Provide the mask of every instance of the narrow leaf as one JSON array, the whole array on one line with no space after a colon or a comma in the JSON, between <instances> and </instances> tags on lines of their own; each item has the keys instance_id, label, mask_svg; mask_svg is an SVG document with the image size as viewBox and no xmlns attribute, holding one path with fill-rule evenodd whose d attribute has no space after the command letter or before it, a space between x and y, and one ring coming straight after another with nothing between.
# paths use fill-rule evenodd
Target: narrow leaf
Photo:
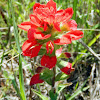
<instances>
[{"instance_id":1,"label":"narrow leaf","mask_svg":"<svg viewBox=\"0 0 100 100\"><path fill-rule=\"evenodd\" d=\"M56 92L55 94L53 90L50 90L49 92L50 100L57 100L57 98L58 94Z\"/></svg>"},{"instance_id":2,"label":"narrow leaf","mask_svg":"<svg viewBox=\"0 0 100 100\"><path fill-rule=\"evenodd\" d=\"M20 93L22 97L22 100L26 100L26 98L24 86L23 76L22 65L21 52L19 41L18 33L17 26L15 20L15 16L13 7L12 0L8 0L8 2L11 12L13 22L14 30L14 35L17 47L19 55L19 77L20 89Z\"/></svg>"},{"instance_id":3,"label":"narrow leaf","mask_svg":"<svg viewBox=\"0 0 100 100\"><path fill-rule=\"evenodd\" d=\"M55 81L58 81L67 79L69 76L70 75L65 75L67 74L60 72L62 73L57 74L56 79L55 77Z\"/></svg>"},{"instance_id":4,"label":"narrow leaf","mask_svg":"<svg viewBox=\"0 0 100 100\"><path fill-rule=\"evenodd\" d=\"M61 84L61 82L58 86L58 92L57 90L58 95L65 87L72 85L72 83Z\"/></svg>"},{"instance_id":5,"label":"narrow leaf","mask_svg":"<svg viewBox=\"0 0 100 100\"><path fill-rule=\"evenodd\" d=\"M89 89L89 86L82 88L76 91L72 96L65 100L72 100L73 99L83 91L87 91L85 90Z\"/></svg>"},{"instance_id":6,"label":"narrow leaf","mask_svg":"<svg viewBox=\"0 0 100 100\"><path fill-rule=\"evenodd\" d=\"M50 100L48 98L41 94L42 93L34 89L31 90L43 100Z\"/></svg>"},{"instance_id":7,"label":"narrow leaf","mask_svg":"<svg viewBox=\"0 0 100 100\"><path fill-rule=\"evenodd\" d=\"M50 70L47 68L43 71L44 72L40 74L40 79L47 80L53 77L54 74L52 70Z\"/></svg>"},{"instance_id":8,"label":"narrow leaf","mask_svg":"<svg viewBox=\"0 0 100 100\"><path fill-rule=\"evenodd\" d=\"M1 70L2 64L4 56L4 51L1 58L0 67L0 72Z\"/></svg>"},{"instance_id":9,"label":"narrow leaf","mask_svg":"<svg viewBox=\"0 0 100 100\"><path fill-rule=\"evenodd\" d=\"M16 83L15 79L12 80L13 87L14 87L16 91L18 96L20 96L21 100L22 100L22 96L21 95L18 87Z\"/></svg>"}]
</instances>

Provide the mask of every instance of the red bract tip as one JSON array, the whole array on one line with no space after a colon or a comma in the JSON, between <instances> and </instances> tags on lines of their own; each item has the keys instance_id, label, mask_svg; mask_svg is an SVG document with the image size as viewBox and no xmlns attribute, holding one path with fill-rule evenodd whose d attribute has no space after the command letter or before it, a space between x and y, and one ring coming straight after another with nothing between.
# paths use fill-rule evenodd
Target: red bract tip
<instances>
[{"instance_id":1,"label":"red bract tip","mask_svg":"<svg viewBox=\"0 0 100 100\"><path fill-rule=\"evenodd\" d=\"M64 53L67 58L70 58L71 56L71 54L67 52Z\"/></svg>"},{"instance_id":2,"label":"red bract tip","mask_svg":"<svg viewBox=\"0 0 100 100\"><path fill-rule=\"evenodd\" d=\"M54 46L52 42L50 41L46 43L47 54L48 52L49 54L49 50L51 55L54 49Z\"/></svg>"},{"instance_id":3,"label":"red bract tip","mask_svg":"<svg viewBox=\"0 0 100 100\"><path fill-rule=\"evenodd\" d=\"M44 55L41 60L41 65L46 67L50 69L53 69L51 68L55 67L57 60L56 56L49 57L49 56Z\"/></svg>"},{"instance_id":4,"label":"red bract tip","mask_svg":"<svg viewBox=\"0 0 100 100\"><path fill-rule=\"evenodd\" d=\"M35 71L37 72L35 73L41 73L44 68L42 67L37 67Z\"/></svg>"},{"instance_id":5,"label":"red bract tip","mask_svg":"<svg viewBox=\"0 0 100 100\"><path fill-rule=\"evenodd\" d=\"M61 48L56 50L56 55L60 55L62 52L62 46Z\"/></svg>"},{"instance_id":6,"label":"red bract tip","mask_svg":"<svg viewBox=\"0 0 100 100\"><path fill-rule=\"evenodd\" d=\"M19 25L17 26L20 28L26 31L28 31L31 27L32 23L31 25L31 22L24 22Z\"/></svg>"},{"instance_id":7,"label":"red bract tip","mask_svg":"<svg viewBox=\"0 0 100 100\"><path fill-rule=\"evenodd\" d=\"M75 20L71 20L67 23L71 31L72 30L76 30L77 28L77 24Z\"/></svg>"},{"instance_id":8,"label":"red bract tip","mask_svg":"<svg viewBox=\"0 0 100 100\"><path fill-rule=\"evenodd\" d=\"M41 83L45 82L41 79L40 78L40 74L36 74L34 75L33 75L30 82L30 86L34 85L35 84Z\"/></svg>"},{"instance_id":9,"label":"red bract tip","mask_svg":"<svg viewBox=\"0 0 100 100\"><path fill-rule=\"evenodd\" d=\"M71 31L65 34L67 35L64 36L70 36L71 38L71 40L77 40L83 37L83 32L78 30L73 30L75 31Z\"/></svg>"},{"instance_id":10,"label":"red bract tip","mask_svg":"<svg viewBox=\"0 0 100 100\"><path fill-rule=\"evenodd\" d=\"M74 71L74 68L72 68L72 64L68 62L66 67L61 68L61 71L68 75L73 71Z\"/></svg>"},{"instance_id":11,"label":"red bract tip","mask_svg":"<svg viewBox=\"0 0 100 100\"><path fill-rule=\"evenodd\" d=\"M56 7L56 3L52 0L51 0L47 3L46 7L47 6L50 10L52 7L55 13L57 11Z\"/></svg>"},{"instance_id":12,"label":"red bract tip","mask_svg":"<svg viewBox=\"0 0 100 100\"><path fill-rule=\"evenodd\" d=\"M68 36L64 35L61 37L61 39L54 40L54 43L58 45L70 44L71 42L71 37L67 35Z\"/></svg>"},{"instance_id":13,"label":"red bract tip","mask_svg":"<svg viewBox=\"0 0 100 100\"><path fill-rule=\"evenodd\" d=\"M22 47L22 51L25 52L26 51L33 46L37 44L37 41L36 40L30 41L31 40L26 40L23 45Z\"/></svg>"},{"instance_id":14,"label":"red bract tip","mask_svg":"<svg viewBox=\"0 0 100 100\"><path fill-rule=\"evenodd\" d=\"M32 28L28 30L28 34L27 34L29 39L31 40L35 39L39 39L43 40L48 38L51 37L51 34L44 35L42 32L36 32L36 30Z\"/></svg>"},{"instance_id":15,"label":"red bract tip","mask_svg":"<svg viewBox=\"0 0 100 100\"><path fill-rule=\"evenodd\" d=\"M31 40L26 40L23 45L22 47L23 55L25 56L29 56L31 58L37 56L39 52L42 45L38 44L37 44L36 40L30 41Z\"/></svg>"}]
</instances>

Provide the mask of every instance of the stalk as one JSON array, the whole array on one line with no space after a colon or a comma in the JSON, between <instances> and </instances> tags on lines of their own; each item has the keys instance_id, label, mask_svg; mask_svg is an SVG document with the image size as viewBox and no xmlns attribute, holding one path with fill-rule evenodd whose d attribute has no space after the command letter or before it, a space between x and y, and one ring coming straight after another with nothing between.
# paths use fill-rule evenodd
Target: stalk
<instances>
[{"instance_id":1,"label":"stalk","mask_svg":"<svg viewBox=\"0 0 100 100\"><path fill-rule=\"evenodd\" d=\"M56 71L56 67L53 68L54 76L52 80L52 84L53 92L56 93L55 84L55 79Z\"/></svg>"}]
</instances>

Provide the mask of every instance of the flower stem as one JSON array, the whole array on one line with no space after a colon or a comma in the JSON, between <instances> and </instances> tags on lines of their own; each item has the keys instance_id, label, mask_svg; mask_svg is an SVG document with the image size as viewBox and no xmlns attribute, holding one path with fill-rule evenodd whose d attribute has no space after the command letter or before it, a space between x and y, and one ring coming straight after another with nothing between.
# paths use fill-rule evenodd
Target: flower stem
<instances>
[{"instance_id":1,"label":"flower stem","mask_svg":"<svg viewBox=\"0 0 100 100\"><path fill-rule=\"evenodd\" d=\"M53 68L54 76L52 80L52 86L54 93L56 93L55 84L55 79L56 71L56 67Z\"/></svg>"}]
</instances>

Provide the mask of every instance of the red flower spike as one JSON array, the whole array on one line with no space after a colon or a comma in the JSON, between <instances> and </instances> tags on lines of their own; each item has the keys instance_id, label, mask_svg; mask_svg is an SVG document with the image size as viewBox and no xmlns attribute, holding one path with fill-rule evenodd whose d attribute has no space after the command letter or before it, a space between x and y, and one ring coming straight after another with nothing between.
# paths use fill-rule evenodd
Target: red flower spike
<instances>
[{"instance_id":1,"label":"red flower spike","mask_svg":"<svg viewBox=\"0 0 100 100\"><path fill-rule=\"evenodd\" d=\"M63 25L70 26L68 27L70 28L66 27L67 29L66 31L70 30L68 29L72 30L76 30L77 29L77 25L75 21L73 20L69 21L73 14L73 10L72 8L68 8L64 10L58 10L57 12L56 3L52 0L51 0L45 5L46 4L35 3L33 7L33 13L35 14L31 14L30 17L30 22L25 23L27 22L20 24L22 25L18 25L20 28L27 31L31 28L35 28L39 29L37 28L41 27L45 30L43 31L46 31L48 27L48 25L53 25L53 26L57 31L61 31L60 26L61 23L63 28Z\"/></svg>"},{"instance_id":2,"label":"red flower spike","mask_svg":"<svg viewBox=\"0 0 100 100\"><path fill-rule=\"evenodd\" d=\"M54 49L54 46L52 42L50 41L46 43L47 54L48 54L50 49L50 53L51 55Z\"/></svg>"},{"instance_id":3,"label":"red flower spike","mask_svg":"<svg viewBox=\"0 0 100 100\"><path fill-rule=\"evenodd\" d=\"M68 62L66 67L61 68L61 71L68 75L73 71L74 71L74 68L72 68L72 64Z\"/></svg>"},{"instance_id":4,"label":"red flower spike","mask_svg":"<svg viewBox=\"0 0 100 100\"><path fill-rule=\"evenodd\" d=\"M40 50L41 46L42 45L37 44L35 39L34 41L26 40L28 41L25 41L22 47L23 55L26 56L30 56L30 58L37 56Z\"/></svg>"},{"instance_id":5,"label":"red flower spike","mask_svg":"<svg viewBox=\"0 0 100 100\"><path fill-rule=\"evenodd\" d=\"M47 39L52 36L49 41L54 41L52 42L58 45L70 44L73 40L75 40L79 39L83 37L83 32L76 30L77 28L77 24L74 20L70 20L73 14L73 10L72 8L68 8L64 10L58 10L57 12L56 4L53 0L49 0L49 2L45 5L46 4L35 3L33 9L33 14L30 15L30 21L28 22L24 22L17 26L20 26L18 27L26 31L28 31L28 40L24 43L22 47L23 55L33 57L37 56L39 51L41 47L41 45L39 44L46 43L48 40L42 42L42 40ZM48 67L49 69L53 67L54 67L56 61L57 60L53 58L56 56L52 57L50 57L45 55L45 58L43 55L43 59L46 58L48 58L48 60L46 63L45 61L41 63L45 64L44 66ZM54 49L54 45L53 44L48 42L46 45L47 53L50 52L51 55ZM61 37L57 38L56 35L57 31L58 33L59 34L64 32L67 31L67 33L60 38ZM54 59L53 64L49 64L48 61L51 61L51 59ZM58 38L55 40L53 39ZM41 40L37 40L38 39L39 39ZM38 43L36 42L38 41ZM69 31L71 32L68 32Z\"/></svg>"},{"instance_id":6,"label":"red flower spike","mask_svg":"<svg viewBox=\"0 0 100 100\"><path fill-rule=\"evenodd\" d=\"M41 83L45 82L41 79L40 78L40 74L36 74L34 75L33 75L30 82L30 86L34 85L35 84Z\"/></svg>"},{"instance_id":7,"label":"red flower spike","mask_svg":"<svg viewBox=\"0 0 100 100\"><path fill-rule=\"evenodd\" d=\"M56 56L49 57L49 56L44 55L41 60L41 65L46 67L50 69L53 69L51 68L55 67L57 60Z\"/></svg>"}]
</instances>

